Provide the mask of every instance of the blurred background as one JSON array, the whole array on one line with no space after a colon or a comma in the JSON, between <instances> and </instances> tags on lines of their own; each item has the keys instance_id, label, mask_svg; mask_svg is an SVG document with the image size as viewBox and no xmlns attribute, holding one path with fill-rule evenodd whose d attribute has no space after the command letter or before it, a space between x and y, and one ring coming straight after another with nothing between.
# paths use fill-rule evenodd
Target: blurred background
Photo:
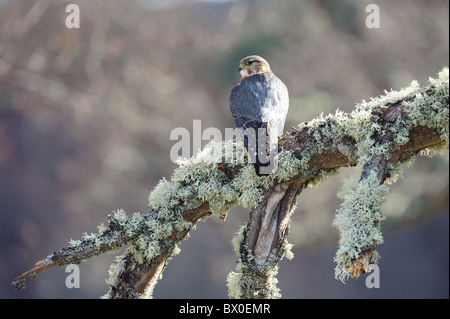
<instances>
[{"instance_id":1,"label":"blurred background","mask_svg":"<svg viewBox=\"0 0 450 319\"><path fill-rule=\"evenodd\" d=\"M107 291L108 268L116 255L105 254L80 264L80 289L66 289L64 268L53 269L28 282L26 290L16 293L11 283L14 278L32 267L36 261L67 245L70 239L80 239L84 232L92 233L113 209L124 208L129 214L149 212L148 195L162 177L169 179L176 165L170 161L169 152L174 143L169 137L172 129L183 126L191 132L193 119L202 119L202 129L234 127L228 101L230 90L239 80L237 66L242 57L252 54L264 56L289 89L291 104L285 129L336 109L351 111L358 102L383 94L384 90L401 89L415 79L424 84L449 63L449 2L445 0L350 1L314 0L187 1L129 0L90 1L1 0L0 8L0 298L97 298ZM289 237L296 258L280 262L278 286L284 298L449 298L449 287L448 151L433 158L420 158L403 172L404 179L391 186L387 202L383 206L385 244L379 246L380 289L367 289L364 276L342 283L334 279L334 258L338 238L332 222L340 201L336 195L344 180L360 175L356 169L348 168L315 189L307 189L299 197ZM181 253L170 262L154 292L154 298L227 298L226 275L235 269L237 257L231 248L231 239L248 218L248 211L239 207L232 209L225 223L214 217L200 223L187 241L180 243ZM66 29L66 6L70 3L79 4L81 21L79 29ZM380 29L367 29L366 24L366 5L377 3L380 9Z\"/></svg>"}]
</instances>

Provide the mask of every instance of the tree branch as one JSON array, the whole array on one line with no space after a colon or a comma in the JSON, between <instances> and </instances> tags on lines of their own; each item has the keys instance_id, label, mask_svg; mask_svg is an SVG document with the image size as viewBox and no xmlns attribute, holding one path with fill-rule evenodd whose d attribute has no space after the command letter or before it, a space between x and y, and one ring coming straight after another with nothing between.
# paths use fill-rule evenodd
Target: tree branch
<instances>
[{"instance_id":1,"label":"tree branch","mask_svg":"<svg viewBox=\"0 0 450 319\"><path fill-rule=\"evenodd\" d=\"M18 290L25 288L25 281L50 268L80 262L127 244L127 251L110 267L110 289L105 298L151 298L155 286L170 259L178 252L177 244L185 238L198 221L214 215L224 220L230 208L239 205L246 207L251 211L248 222L234 242L240 259L236 271L228 276L229 295L236 298L275 298L280 296L276 283L278 264L283 257L291 257L288 239L290 216L295 208L296 198L304 188L318 184L344 166L356 166L362 170L361 178L346 195L334 223L340 234L339 248L336 254L336 278L343 280L348 276L357 276L366 271L368 265L377 260L376 245L382 242L380 226L384 218L379 209L387 192L386 182L395 180L402 164L412 160L421 151L434 152L448 147L448 69L446 68L424 88L413 82L409 87L398 92L392 91L367 103L360 103L350 115L340 111L302 124L280 139L277 169L268 177L256 177L252 165L228 159L226 154L238 154L242 146L231 142L211 143L197 156L182 162L175 171L170 182L163 178L150 195L151 212L145 215L135 214L129 218L120 210L108 216L108 225L99 228L98 234L85 235L83 239L46 257L33 268L15 279L13 283Z\"/></svg>"}]
</instances>

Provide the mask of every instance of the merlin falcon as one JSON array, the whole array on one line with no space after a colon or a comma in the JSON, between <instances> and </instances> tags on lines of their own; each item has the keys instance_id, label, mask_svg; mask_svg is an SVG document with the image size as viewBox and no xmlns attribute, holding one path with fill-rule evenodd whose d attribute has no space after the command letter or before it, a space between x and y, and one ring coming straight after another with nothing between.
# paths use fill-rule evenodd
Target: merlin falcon
<instances>
[{"instance_id":1,"label":"merlin falcon","mask_svg":"<svg viewBox=\"0 0 450 319\"><path fill-rule=\"evenodd\" d=\"M263 58L257 55L254 55L243 58L240 62L239 69L241 76L240 82L232 89L230 97L230 109L250 157L254 165L257 176L267 176L273 171L275 159L278 149L278 141L282 134L289 105L289 98L287 88L283 82L271 72L269 63Z\"/></svg>"}]
</instances>

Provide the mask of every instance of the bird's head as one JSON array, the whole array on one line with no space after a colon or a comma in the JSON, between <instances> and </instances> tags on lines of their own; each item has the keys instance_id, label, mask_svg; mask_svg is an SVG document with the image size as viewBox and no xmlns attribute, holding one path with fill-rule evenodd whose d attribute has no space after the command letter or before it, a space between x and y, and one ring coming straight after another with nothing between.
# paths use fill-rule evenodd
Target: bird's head
<instances>
[{"instance_id":1,"label":"bird's head","mask_svg":"<svg viewBox=\"0 0 450 319\"><path fill-rule=\"evenodd\" d=\"M240 73L242 78L243 78L256 74L271 72L269 63L263 58L259 56L255 55L251 55L253 56L248 56L244 58L240 61L239 70Z\"/></svg>"}]
</instances>

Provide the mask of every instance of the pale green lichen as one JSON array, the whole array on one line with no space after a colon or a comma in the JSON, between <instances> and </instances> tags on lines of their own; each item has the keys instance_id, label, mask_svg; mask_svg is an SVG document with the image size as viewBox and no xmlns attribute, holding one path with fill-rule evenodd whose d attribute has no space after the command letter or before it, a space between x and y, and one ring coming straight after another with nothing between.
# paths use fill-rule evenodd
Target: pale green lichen
<instances>
[{"instance_id":1,"label":"pale green lichen","mask_svg":"<svg viewBox=\"0 0 450 319\"><path fill-rule=\"evenodd\" d=\"M385 155L392 149L397 149L409 141L409 132L412 127L423 126L435 129L437 134L442 138L443 143L428 148L424 152L432 153L435 150L440 150L448 148L449 138L449 110L448 106L449 90L449 71L446 66L438 73L438 77L434 79L430 77L428 86L421 87L417 81L412 81L409 86L398 91L391 90L384 95L373 99L369 102L362 101L351 114L352 120L347 127L349 135L353 136L358 143L359 167L362 167L374 157L380 155ZM394 133L394 139L391 143L384 145L374 145L375 143L370 134L380 129L373 122L373 114L372 110L377 107L391 103L395 103L404 99L408 115L398 118L391 129ZM429 91L435 91L435 94L428 94Z\"/></svg>"},{"instance_id":2,"label":"pale green lichen","mask_svg":"<svg viewBox=\"0 0 450 319\"><path fill-rule=\"evenodd\" d=\"M388 191L388 187L379 183L376 170L373 170L367 178L355 184L350 187L346 186L348 190L340 194L344 200L334 220L333 225L339 230L339 248L334 259L337 264L335 271L337 279L344 281L348 276L347 268L354 259L358 258L363 248L382 243L383 239L380 226L384 218L380 211L380 206L385 200Z\"/></svg>"},{"instance_id":3,"label":"pale green lichen","mask_svg":"<svg viewBox=\"0 0 450 319\"><path fill-rule=\"evenodd\" d=\"M357 105L347 121L341 121L342 131L355 140L358 163L358 168L363 168L375 158L379 156L389 159L389 153L409 142L409 132L413 127L422 126L433 128L443 142L427 148L420 153L429 156L449 147L449 110L448 106L449 74L448 68L444 68L438 75L438 79L430 79L428 87L421 87L417 81L412 81L408 87L398 91L385 92L385 95ZM387 185L380 185L376 170L372 170L368 177L352 184L349 189L347 184L340 193L344 200L337 214L333 224L338 230L340 235L339 246L335 259L337 265L335 270L336 278L343 281L349 276L347 269L353 259L357 259L360 255L362 248L383 242L380 225L383 220L379 205L384 201L388 191ZM380 126L376 122L376 113L372 112L377 107L391 103L396 103L402 99L407 111L407 116L399 117L391 127L394 139L380 146L373 138L374 133L380 133ZM410 165L414 160L415 154L406 152L396 164L390 164L385 184L395 182L402 172L402 165ZM377 252L373 251L371 261L376 263L379 256Z\"/></svg>"},{"instance_id":4,"label":"pale green lichen","mask_svg":"<svg viewBox=\"0 0 450 319\"><path fill-rule=\"evenodd\" d=\"M205 202L208 202L211 213L221 217L228 212L229 208L235 205L239 195L237 191L226 182L227 177L222 171L218 169L217 164L222 159L221 152L226 148L231 148L230 143L221 143L210 142L203 150L193 158L179 161L179 167L174 171L171 182L163 179L151 193L149 199L149 204L158 210L163 209L170 211L176 210L181 206L185 209L194 208Z\"/></svg>"},{"instance_id":5,"label":"pale green lichen","mask_svg":"<svg viewBox=\"0 0 450 319\"><path fill-rule=\"evenodd\" d=\"M288 260L292 260L294 257L294 252L293 254L292 249L294 245L286 242L285 249L283 251L283 257L287 258Z\"/></svg>"},{"instance_id":6,"label":"pale green lichen","mask_svg":"<svg viewBox=\"0 0 450 319\"><path fill-rule=\"evenodd\" d=\"M152 258L159 255L161 250L160 243L154 240L149 236L142 236L144 235L138 237L135 241L128 246L127 252L132 254L134 258L138 264L143 264L144 262L148 262L152 260Z\"/></svg>"},{"instance_id":7,"label":"pale green lichen","mask_svg":"<svg viewBox=\"0 0 450 319\"><path fill-rule=\"evenodd\" d=\"M302 160L297 159L294 154L294 151L288 150L282 152L278 154L277 163L277 167L275 173L275 175L270 177L273 183L274 180L281 181L289 180L291 177L296 175L303 171L307 170L310 156L306 156L306 151L303 155Z\"/></svg>"},{"instance_id":8,"label":"pale green lichen","mask_svg":"<svg viewBox=\"0 0 450 319\"><path fill-rule=\"evenodd\" d=\"M76 240L70 239L69 243L69 247L75 247L80 245L81 244L81 240Z\"/></svg>"},{"instance_id":9,"label":"pale green lichen","mask_svg":"<svg viewBox=\"0 0 450 319\"><path fill-rule=\"evenodd\" d=\"M98 234L98 236L101 236L107 229L108 228L104 225L103 221L101 224L97 226Z\"/></svg>"},{"instance_id":10,"label":"pale green lichen","mask_svg":"<svg viewBox=\"0 0 450 319\"><path fill-rule=\"evenodd\" d=\"M229 297L235 299L240 299L242 294L241 286L242 272L242 264L238 262L237 268L237 272L230 272L227 277L227 281L228 293Z\"/></svg>"},{"instance_id":11,"label":"pale green lichen","mask_svg":"<svg viewBox=\"0 0 450 319\"><path fill-rule=\"evenodd\" d=\"M298 160L293 154L293 151L284 151L277 155L275 171L269 177L258 177L255 173L253 164L240 161L230 156L230 154L242 153L247 154L242 145L229 141L219 143L212 141L200 152L192 158L178 161L179 166L174 172L170 182L163 178L151 193L149 197L149 204L163 214L170 215L180 207L184 209L189 209L197 207L204 202L208 202L210 211L215 216L224 217L231 207L239 205L251 209L255 208L262 201L264 189L271 187L276 182L286 180L306 170L309 157L307 152L302 152L302 160ZM226 165L229 170L238 165L243 165L236 176L230 181L224 172L218 168L218 164L227 159Z\"/></svg>"},{"instance_id":12,"label":"pale green lichen","mask_svg":"<svg viewBox=\"0 0 450 319\"><path fill-rule=\"evenodd\" d=\"M443 142L443 143L427 148L428 155L433 155L433 154L449 147L449 109L448 105L449 101L449 68L445 68L440 71L437 78L430 78L428 87L422 92L418 92L416 95L416 99L411 103L409 112L408 114L413 125L417 125L435 128ZM430 95L424 93L431 89L436 90L436 94Z\"/></svg>"},{"instance_id":13,"label":"pale green lichen","mask_svg":"<svg viewBox=\"0 0 450 319\"><path fill-rule=\"evenodd\" d=\"M111 217L113 220L121 225L125 225L127 222L128 218L125 211L122 209L118 209L117 211L113 211Z\"/></svg>"},{"instance_id":14,"label":"pale green lichen","mask_svg":"<svg viewBox=\"0 0 450 319\"><path fill-rule=\"evenodd\" d=\"M116 256L114 262L110 265L109 270L109 277L106 281L106 283L112 286L116 286L117 285L119 276L123 273L124 268L125 264L125 259L121 256Z\"/></svg>"},{"instance_id":15,"label":"pale green lichen","mask_svg":"<svg viewBox=\"0 0 450 319\"><path fill-rule=\"evenodd\" d=\"M237 266L237 272L230 272L227 277L228 294L230 298L239 299L256 299L267 298L276 299L281 298L280 290L277 286L278 280L276 276L278 272L278 266L274 266L268 271L263 273L249 269L240 263Z\"/></svg>"},{"instance_id":16,"label":"pale green lichen","mask_svg":"<svg viewBox=\"0 0 450 319\"><path fill-rule=\"evenodd\" d=\"M244 233L246 226L244 225L242 225L239 230L233 238L232 241L233 251L234 249L235 253L239 255L240 247L242 241L244 237Z\"/></svg>"},{"instance_id":17,"label":"pale green lichen","mask_svg":"<svg viewBox=\"0 0 450 319\"><path fill-rule=\"evenodd\" d=\"M110 267L108 283L113 287L115 287L123 270L125 256L130 256L138 264L151 263L154 258L160 255L162 249L169 249L168 263L172 255L180 253L177 244L168 239L172 235L174 231L183 231L188 230L192 227L192 223L185 221L178 212L169 211L164 207L159 208L165 212L159 215L160 212L146 216L145 218L138 213L134 213L131 218L127 218L126 213L122 210L113 213L110 217L111 221L120 225L122 234L128 238L133 238L129 243L124 255L118 258L114 264Z\"/></svg>"},{"instance_id":18,"label":"pale green lichen","mask_svg":"<svg viewBox=\"0 0 450 319\"><path fill-rule=\"evenodd\" d=\"M83 241L87 241L94 240L96 238L96 234L94 233L89 234L85 232L86 233L83 233L82 239Z\"/></svg>"}]
</instances>

